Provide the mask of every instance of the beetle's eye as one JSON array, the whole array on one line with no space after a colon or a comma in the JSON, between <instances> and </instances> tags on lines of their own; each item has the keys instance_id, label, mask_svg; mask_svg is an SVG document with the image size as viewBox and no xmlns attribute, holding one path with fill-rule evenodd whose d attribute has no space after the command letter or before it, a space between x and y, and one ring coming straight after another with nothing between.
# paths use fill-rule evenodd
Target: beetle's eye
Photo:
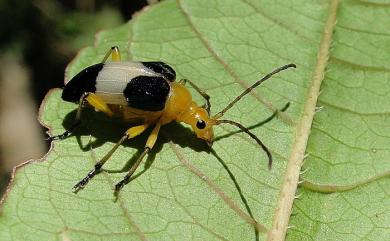
<instances>
[{"instance_id":1,"label":"beetle's eye","mask_svg":"<svg viewBox=\"0 0 390 241\"><path fill-rule=\"evenodd\" d=\"M204 129L206 127L206 123L202 120L198 120L196 124L196 127L199 129Z\"/></svg>"}]
</instances>

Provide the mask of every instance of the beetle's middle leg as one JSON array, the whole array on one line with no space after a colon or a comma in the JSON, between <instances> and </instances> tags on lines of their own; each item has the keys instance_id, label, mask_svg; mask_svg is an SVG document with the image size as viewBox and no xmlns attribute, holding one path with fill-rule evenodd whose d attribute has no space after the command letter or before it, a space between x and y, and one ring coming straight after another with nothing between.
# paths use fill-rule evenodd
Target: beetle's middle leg
<instances>
[{"instance_id":1,"label":"beetle's middle leg","mask_svg":"<svg viewBox=\"0 0 390 241\"><path fill-rule=\"evenodd\" d=\"M133 165L127 174L121 181L116 184L115 189L115 193L117 194L121 189L121 188L129 182L131 177L134 173L142 161L143 159L149 152L152 149L156 142L161 125L162 124L158 121L147 140L144 150Z\"/></svg>"},{"instance_id":2,"label":"beetle's middle leg","mask_svg":"<svg viewBox=\"0 0 390 241\"><path fill-rule=\"evenodd\" d=\"M91 179L100 171L102 167L117 149L126 139L130 139L135 137L137 136L146 130L149 125L150 124L145 124L137 126L128 129L122 137L112 148L104 157L95 164L94 169L93 169L89 172L88 173L86 177L85 177L80 181L73 187L76 193L79 189L80 189L84 187L89 181Z\"/></svg>"},{"instance_id":3,"label":"beetle's middle leg","mask_svg":"<svg viewBox=\"0 0 390 241\"><path fill-rule=\"evenodd\" d=\"M209 115L210 115L210 111L211 105L210 100L210 96L203 90L191 81L187 79L181 79L179 82L179 83L184 85L188 82L191 86L192 87L206 100L206 105L205 109L206 109Z\"/></svg>"}]
</instances>

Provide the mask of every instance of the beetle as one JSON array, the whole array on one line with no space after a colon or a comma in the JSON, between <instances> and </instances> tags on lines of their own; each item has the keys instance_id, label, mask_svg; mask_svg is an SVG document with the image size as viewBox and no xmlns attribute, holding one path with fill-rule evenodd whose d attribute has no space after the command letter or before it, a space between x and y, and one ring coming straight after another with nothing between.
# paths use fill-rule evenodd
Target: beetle
<instances>
[{"instance_id":1,"label":"beetle","mask_svg":"<svg viewBox=\"0 0 390 241\"><path fill-rule=\"evenodd\" d=\"M125 177L115 185L115 192L119 192L125 184L129 182L131 177L144 158L154 146L161 126L174 121L189 124L197 137L205 141L211 146L214 139L213 126L224 123L236 126L255 140L268 156L268 166L270 170L272 163L272 155L262 141L241 124L233 121L220 119L228 110L244 96L275 74L292 67L296 68L296 64L289 64L279 67L256 82L237 97L222 110L211 117L210 112L210 97L201 89L190 80L185 79L175 82L176 74L173 68L163 62L121 61L119 47L113 46L107 53L101 62L88 67L84 69L73 77L65 86L62 93L62 100L77 103L78 107L75 120L72 126L60 135L50 137L49 140L65 139L81 122L81 112L83 108L87 104L111 117L119 114L125 122L133 122L142 123L128 129L121 138L103 158L98 161L87 175L73 187L76 192L81 189L98 173L109 158L124 141L138 136L148 128L154 126L147 140L143 151ZM206 103L204 107L200 107L193 101L189 90L184 86L188 83L205 99ZM106 62L110 55L112 61Z\"/></svg>"}]
</instances>

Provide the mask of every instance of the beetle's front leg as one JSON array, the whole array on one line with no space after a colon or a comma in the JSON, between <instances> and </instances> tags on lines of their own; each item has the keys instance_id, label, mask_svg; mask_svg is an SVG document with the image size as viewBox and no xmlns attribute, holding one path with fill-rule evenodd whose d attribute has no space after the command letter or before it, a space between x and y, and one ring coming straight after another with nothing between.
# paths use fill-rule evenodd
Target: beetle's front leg
<instances>
[{"instance_id":1,"label":"beetle's front leg","mask_svg":"<svg viewBox=\"0 0 390 241\"><path fill-rule=\"evenodd\" d=\"M122 137L113 147L102 159L95 164L94 169L93 169L89 172L88 173L86 177L85 177L80 181L73 187L75 191L76 192L77 192L86 185L89 181L91 179L98 173L100 172L102 167L117 149L126 139L130 139L135 137L142 133L142 132L146 130L149 125L148 124L144 124L142 125L133 127L126 131L126 132Z\"/></svg>"},{"instance_id":2,"label":"beetle's front leg","mask_svg":"<svg viewBox=\"0 0 390 241\"><path fill-rule=\"evenodd\" d=\"M156 142L161 125L161 124L162 123L158 122L152 131L149 137L145 146L144 150L137 160L133 165L127 174L122 180L123 181L118 182L115 187L115 194L117 195L124 185L125 185L129 182L131 177L134 173L142 161L143 159L149 152L152 149Z\"/></svg>"}]
</instances>

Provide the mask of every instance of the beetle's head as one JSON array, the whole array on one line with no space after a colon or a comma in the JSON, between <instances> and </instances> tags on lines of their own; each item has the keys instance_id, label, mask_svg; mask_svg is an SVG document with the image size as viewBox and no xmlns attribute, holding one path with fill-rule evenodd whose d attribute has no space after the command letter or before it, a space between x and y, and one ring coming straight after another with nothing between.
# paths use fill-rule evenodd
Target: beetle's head
<instances>
[{"instance_id":1,"label":"beetle's head","mask_svg":"<svg viewBox=\"0 0 390 241\"><path fill-rule=\"evenodd\" d=\"M213 125L215 124L213 119L210 118L209 115L205 109L201 107L197 107L191 116L189 124L190 124L197 137L206 141L211 148L214 138Z\"/></svg>"},{"instance_id":2,"label":"beetle's head","mask_svg":"<svg viewBox=\"0 0 390 241\"><path fill-rule=\"evenodd\" d=\"M177 120L177 121L181 121L185 123L190 125L198 138L205 140L209 146L211 146L213 142L214 136L213 128L214 122L214 120L210 118L210 117L206 109L203 108L198 106L195 102L192 102L188 108L181 114Z\"/></svg>"}]
</instances>

